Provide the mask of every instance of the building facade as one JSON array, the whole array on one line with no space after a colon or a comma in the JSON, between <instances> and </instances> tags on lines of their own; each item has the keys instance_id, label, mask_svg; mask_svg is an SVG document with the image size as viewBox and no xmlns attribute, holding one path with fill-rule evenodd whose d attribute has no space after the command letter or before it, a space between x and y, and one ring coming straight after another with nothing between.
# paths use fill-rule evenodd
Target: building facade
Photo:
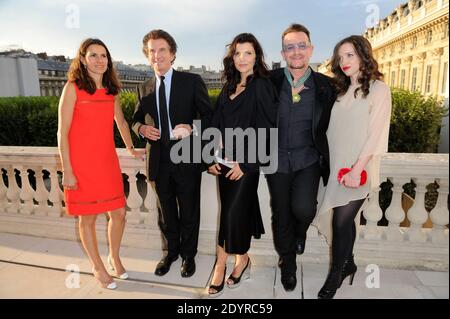
<instances>
[{"instance_id":1,"label":"building facade","mask_svg":"<svg viewBox=\"0 0 450 319\"><path fill-rule=\"evenodd\" d=\"M25 96L29 95L42 96L60 96L66 82L71 60L62 56L48 56L45 52L36 54L22 50L24 49L19 49L10 51L0 52L0 82L1 86L0 91L0 96ZM122 86L122 90L128 92L136 91L137 86L151 78L154 73L149 66L139 65L135 67L131 65L126 65L119 61L113 62Z\"/></svg>"},{"instance_id":2,"label":"building facade","mask_svg":"<svg viewBox=\"0 0 450 319\"><path fill-rule=\"evenodd\" d=\"M222 78L222 74L221 72L213 71L207 69L203 64L200 68L192 66L189 67L189 69L184 69L183 67L179 67L178 66L177 71L186 72L197 74L201 76L201 77L208 89L221 89L223 85Z\"/></svg>"},{"instance_id":3,"label":"building facade","mask_svg":"<svg viewBox=\"0 0 450 319\"><path fill-rule=\"evenodd\" d=\"M41 96L60 96L63 88L67 80L67 74L70 64L69 62L53 61L38 59L38 63L39 83L41 92ZM122 87L122 91L128 92L132 92L136 91L136 87L141 83L144 82L153 76L153 72L149 69L147 71L135 69L131 66L130 66L115 62L114 65L118 74Z\"/></svg>"},{"instance_id":4,"label":"building facade","mask_svg":"<svg viewBox=\"0 0 450 319\"><path fill-rule=\"evenodd\" d=\"M371 42L375 58L379 64L380 70L384 75L384 81L391 87L397 87L420 92L424 95L432 95L444 98L448 97L449 25L448 26L449 0L411 0L399 6L388 16L381 20L378 25L365 31L364 36Z\"/></svg>"},{"instance_id":5,"label":"building facade","mask_svg":"<svg viewBox=\"0 0 450 319\"><path fill-rule=\"evenodd\" d=\"M36 61L33 59L18 57L8 57L0 55L0 97L19 96L39 96L40 94L38 80L38 75Z\"/></svg>"}]
</instances>

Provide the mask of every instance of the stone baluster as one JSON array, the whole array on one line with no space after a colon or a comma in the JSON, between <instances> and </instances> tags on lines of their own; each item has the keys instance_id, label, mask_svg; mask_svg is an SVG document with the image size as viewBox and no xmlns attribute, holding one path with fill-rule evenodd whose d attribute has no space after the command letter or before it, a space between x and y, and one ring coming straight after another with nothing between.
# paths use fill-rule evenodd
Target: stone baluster
<instances>
[{"instance_id":1,"label":"stone baluster","mask_svg":"<svg viewBox=\"0 0 450 319\"><path fill-rule=\"evenodd\" d=\"M367 222L363 231L362 235L364 239L372 240L376 240L381 239L382 234L381 231L377 225L378 221L382 218L383 214L381 209L379 205L379 193L380 187L376 187L376 189L372 191L366 204L366 208L364 210L363 214Z\"/></svg>"},{"instance_id":2,"label":"stone baluster","mask_svg":"<svg viewBox=\"0 0 450 319\"><path fill-rule=\"evenodd\" d=\"M422 228L423 224L427 221L428 217L428 213L425 209L425 200L426 186L434 181L427 178L414 178L413 181L417 185L415 190L416 192L415 199L413 205L408 212L408 218L410 222L410 226L407 232L407 240L414 242L426 242L427 238L426 234L423 232Z\"/></svg>"},{"instance_id":3,"label":"stone baluster","mask_svg":"<svg viewBox=\"0 0 450 319\"><path fill-rule=\"evenodd\" d=\"M127 173L129 185L129 194L127 200L127 206L131 209L127 214L127 221L132 224L140 224L141 222L140 208L143 202L142 198L139 193L137 187L137 176L136 176L139 171L140 170L131 168L123 170L126 175Z\"/></svg>"},{"instance_id":4,"label":"stone baluster","mask_svg":"<svg viewBox=\"0 0 450 319\"><path fill-rule=\"evenodd\" d=\"M49 193L46 188L44 183L43 176L43 168L38 166L35 170L36 182L36 190L34 199L38 202L38 206L35 209L35 215L42 216L47 216L48 209L48 205L47 201L49 198Z\"/></svg>"},{"instance_id":5,"label":"stone baluster","mask_svg":"<svg viewBox=\"0 0 450 319\"><path fill-rule=\"evenodd\" d=\"M385 233L386 239L392 241L402 241L404 236L403 232L400 228L400 224L405 218L405 213L403 209L402 204L403 185L409 182L411 178L392 177L388 179L393 183L392 192L392 199L390 205L385 212L385 216L389 223Z\"/></svg>"},{"instance_id":6,"label":"stone baluster","mask_svg":"<svg viewBox=\"0 0 450 319\"><path fill-rule=\"evenodd\" d=\"M148 213L145 219L144 223L152 227L157 228L157 219L158 213L157 196L154 187L153 188L154 182L147 181L147 194L144 202L144 206L148 209Z\"/></svg>"},{"instance_id":7,"label":"stone baluster","mask_svg":"<svg viewBox=\"0 0 450 319\"><path fill-rule=\"evenodd\" d=\"M29 173L27 169L22 166L17 166L17 168L21 174L21 181L22 185L20 193L20 198L24 203L20 210L20 213L26 215L30 215L33 213L34 209L34 200L33 202L34 194L34 190L31 186L28 178L30 173Z\"/></svg>"},{"instance_id":8,"label":"stone baluster","mask_svg":"<svg viewBox=\"0 0 450 319\"><path fill-rule=\"evenodd\" d=\"M435 207L430 213L430 218L433 223L432 229L430 233L430 238L433 243L448 244L449 240L448 233L444 231L449 223L448 197L449 189L449 184L448 180L441 179L437 181L439 185L438 194L438 199Z\"/></svg>"},{"instance_id":9,"label":"stone baluster","mask_svg":"<svg viewBox=\"0 0 450 319\"><path fill-rule=\"evenodd\" d=\"M4 183L3 176L3 172L0 167L0 213L5 213L8 205L7 196L7 191L8 189Z\"/></svg>"},{"instance_id":10,"label":"stone baluster","mask_svg":"<svg viewBox=\"0 0 450 319\"><path fill-rule=\"evenodd\" d=\"M52 204L48 211L48 215L52 217L61 217L63 213L62 204L62 194L61 189L59 185L59 178L56 167L46 169L49 171L50 175L50 179L51 185L50 189L49 198L48 198Z\"/></svg>"},{"instance_id":11,"label":"stone baluster","mask_svg":"<svg viewBox=\"0 0 450 319\"><path fill-rule=\"evenodd\" d=\"M15 173L15 168L12 166L10 166L7 171L8 171L8 189L6 195L10 203L7 208L7 212L10 213L18 213L20 209L20 189L17 183Z\"/></svg>"}]
</instances>

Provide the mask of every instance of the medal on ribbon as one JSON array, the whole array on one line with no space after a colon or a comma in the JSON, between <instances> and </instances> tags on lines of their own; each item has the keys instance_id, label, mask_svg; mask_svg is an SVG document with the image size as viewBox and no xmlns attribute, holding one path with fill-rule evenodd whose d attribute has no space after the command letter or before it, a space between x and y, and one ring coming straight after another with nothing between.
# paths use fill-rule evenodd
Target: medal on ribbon
<instances>
[{"instance_id":1,"label":"medal on ribbon","mask_svg":"<svg viewBox=\"0 0 450 319\"><path fill-rule=\"evenodd\" d=\"M289 71L287 67L284 70L285 75L288 80L288 81L293 89L296 89L301 87L309 77L311 74L311 69L309 66L308 68L303 76L298 79L294 84L293 79L293 78ZM301 97L299 93L296 93L292 94L292 103L296 103L300 102L301 98Z\"/></svg>"}]
</instances>

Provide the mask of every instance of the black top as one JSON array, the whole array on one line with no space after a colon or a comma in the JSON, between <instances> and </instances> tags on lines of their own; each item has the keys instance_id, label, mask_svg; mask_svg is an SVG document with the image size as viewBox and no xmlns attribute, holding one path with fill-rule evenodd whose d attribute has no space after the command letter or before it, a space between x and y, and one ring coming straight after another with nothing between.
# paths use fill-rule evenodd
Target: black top
<instances>
[{"instance_id":1,"label":"black top","mask_svg":"<svg viewBox=\"0 0 450 319\"><path fill-rule=\"evenodd\" d=\"M315 84L311 76L305 81L305 88L299 93L301 100L295 104L292 100L292 93L291 86L286 78L282 85L282 89L280 93L280 98L278 116L278 129L279 145L278 172L283 173L293 172L307 167L318 161L320 157L319 153L314 145L312 134L312 123L315 94Z\"/></svg>"},{"instance_id":2,"label":"black top","mask_svg":"<svg viewBox=\"0 0 450 319\"><path fill-rule=\"evenodd\" d=\"M336 98L336 94L331 84L330 78L323 74L312 71L311 76L315 86L315 94L312 118L312 137L314 145L320 156L319 162L321 167L324 184L326 185L329 177L329 152L326 134L330 118L332 107ZM271 72L270 78L274 85L278 94L281 94L283 84L286 78L282 67Z\"/></svg>"},{"instance_id":3,"label":"black top","mask_svg":"<svg viewBox=\"0 0 450 319\"><path fill-rule=\"evenodd\" d=\"M217 100L215 113L211 122L211 126L217 128L221 131L224 150L222 153L222 158L226 157L230 160L235 160L239 162L241 170L245 173L251 171L258 171L260 164L260 160L257 155L258 153L258 128L267 129L266 136L269 136L268 129L275 127L277 110L277 100L275 90L270 80L266 78L253 78L247 85L244 91L232 99L222 90ZM231 136L231 130L225 130L238 128L247 133L246 138L242 139L236 138L236 130L232 140L226 136ZM253 128L256 134L252 135L247 128ZM236 151L242 149L244 154ZM266 152L268 155L268 148Z\"/></svg>"}]
</instances>

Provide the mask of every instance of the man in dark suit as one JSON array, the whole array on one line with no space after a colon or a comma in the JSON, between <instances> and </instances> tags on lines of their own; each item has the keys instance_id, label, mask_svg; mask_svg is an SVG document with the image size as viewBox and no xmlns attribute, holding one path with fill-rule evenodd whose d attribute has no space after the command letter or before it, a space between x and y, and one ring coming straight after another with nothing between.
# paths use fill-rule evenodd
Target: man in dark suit
<instances>
[{"instance_id":1,"label":"man in dark suit","mask_svg":"<svg viewBox=\"0 0 450 319\"><path fill-rule=\"evenodd\" d=\"M155 189L159 199L160 208L158 223L164 239L164 248L167 252L155 269L155 275L164 276L170 269L171 264L180 256L182 257L181 277L191 277L195 271L195 262L194 258L197 252L200 218L200 189L202 164L198 163L193 163L192 159L186 162L176 163L171 159L170 150L179 138L189 139L189 146L190 156L193 152L193 121L200 115L203 127L208 127L212 115L212 111L206 87L200 76L188 73L176 71L171 67L176 57L177 45L172 36L163 30L152 30L143 39L143 51L154 70L155 76L138 88L138 101L133 118L133 131L139 136L147 140L147 177Z\"/></svg>"},{"instance_id":2,"label":"man in dark suit","mask_svg":"<svg viewBox=\"0 0 450 319\"><path fill-rule=\"evenodd\" d=\"M288 67L272 71L271 79L276 88L279 95L278 118L278 169L276 173L267 176L268 185L271 198L272 216L272 224L275 247L280 257L279 264L281 271L281 281L286 291L294 290L297 282L296 275L296 254L302 254L305 248L306 233L315 216L317 207L317 195L321 176L326 185L329 175L329 153L326 133L335 96L334 91L327 76L314 72L309 66L309 60L313 51L308 30L304 26L297 24L293 24L282 34L282 55Z\"/></svg>"}]
</instances>

